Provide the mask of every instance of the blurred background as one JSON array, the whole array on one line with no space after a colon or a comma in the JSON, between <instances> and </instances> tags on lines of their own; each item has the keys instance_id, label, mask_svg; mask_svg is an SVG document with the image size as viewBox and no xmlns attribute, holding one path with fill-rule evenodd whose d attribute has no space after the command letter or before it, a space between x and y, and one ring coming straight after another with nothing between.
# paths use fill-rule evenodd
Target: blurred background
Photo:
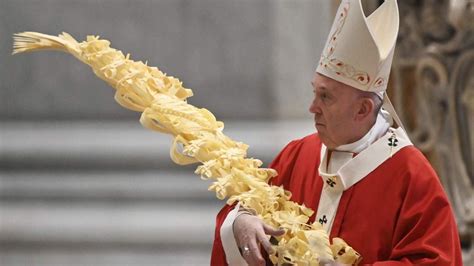
<instances>
[{"instance_id":1,"label":"blurred background","mask_svg":"<svg viewBox=\"0 0 474 266\"><path fill-rule=\"evenodd\" d=\"M226 125L224 133L250 145L249 155L268 163L289 141L314 132L312 119L307 110L312 96L310 82L331 25L339 0L4 0L0 1L0 265L208 265L214 231L214 219L223 204L206 187L210 184L193 174L195 166L183 167L174 165L169 157L170 137L145 130L138 122L140 114L122 108L113 100L114 90L94 75L90 68L69 55L56 52L43 52L11 56L13 32L34 31L55 35L65 31L81 42L88 35L97 35L111 41L113 47L181 79L194 93L189 103L211 110ZM390 92L413 140L432 161L455 208L465 252L466 265L474 264L472 247L474 219L473 177L474 81L473 22L474 5L472 1L412 1L400 1L401 27ZM381 3L377 0L365 0L364 5L368 13Z\"/></svg>"}]
</instances>

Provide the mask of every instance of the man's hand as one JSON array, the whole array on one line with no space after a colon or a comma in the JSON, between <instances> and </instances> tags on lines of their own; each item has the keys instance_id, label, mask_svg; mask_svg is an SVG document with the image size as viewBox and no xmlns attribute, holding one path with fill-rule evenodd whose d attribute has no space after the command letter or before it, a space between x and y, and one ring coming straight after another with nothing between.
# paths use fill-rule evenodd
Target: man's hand
<instances>
[{"instance_id":1,"label":"man's hand","mask_svg":"<svg viewBox=\"0 0 474 266\"><path fill-rule=\"evenodd\" d=\"M238 216L235 220L233 226L234 235L237 243L242 253L242 255L245 260L250 266L257 265L265 265L265 260L262 256L260 250L260 246L261 244L268 254L272 254L275 252L272 247L267 235L276 236L280 236L286 232L282 229L275 229L268 225L267 225L259 218L250 214L245 213Z\"/></svg>"}]
</instances>

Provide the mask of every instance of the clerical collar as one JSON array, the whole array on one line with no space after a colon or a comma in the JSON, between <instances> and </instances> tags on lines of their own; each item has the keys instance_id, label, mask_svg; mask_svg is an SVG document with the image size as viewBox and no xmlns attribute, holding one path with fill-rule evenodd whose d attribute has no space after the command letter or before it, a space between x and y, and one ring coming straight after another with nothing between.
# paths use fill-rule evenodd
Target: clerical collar
<instances>
[{"instance_id":1,"label":"clerical collar","mask_svg":"<svg viewBox=\"0 0 474 266\"><path fill-rule=\"evenodd\" d=\"M389 128L392 123L392 119L389 113L382 109L381 109L377 116L376 121L370 130L360 139L352 143L341 145L335 148L335 151L348 152L355 153L359 153L385 134Z\"/></svg>"}]
</instances>

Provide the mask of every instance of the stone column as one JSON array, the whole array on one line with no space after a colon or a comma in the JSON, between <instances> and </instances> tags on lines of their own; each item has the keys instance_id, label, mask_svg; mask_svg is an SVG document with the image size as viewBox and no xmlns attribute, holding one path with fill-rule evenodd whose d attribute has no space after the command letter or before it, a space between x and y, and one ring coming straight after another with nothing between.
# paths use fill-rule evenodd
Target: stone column
<instances>
[{"instance_id":1,"label":"stone column","mask_svg":"<svg viewBox=\"0 0 474 266\"><path fill-rule=\"evenodd\" d=\"M463 246L471 246L464 260L465 265L474 265L474 99L474 9L474 2L466 0L399 1L401 20L399 36L392 74L396 108L405 124L412 140L429 158L437 172L454 208Z\"/></svg>"}]
</instances>

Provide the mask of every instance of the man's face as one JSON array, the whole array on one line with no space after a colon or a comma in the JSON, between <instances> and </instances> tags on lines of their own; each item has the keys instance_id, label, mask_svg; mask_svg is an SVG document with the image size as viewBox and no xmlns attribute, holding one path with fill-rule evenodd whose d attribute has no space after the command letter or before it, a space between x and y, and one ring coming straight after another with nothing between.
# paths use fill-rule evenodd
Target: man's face
<instances>
[{"instance_id":1,"label":"man's face","mask_svg":"<svg viewBox=\"0 0 474 266\"><path fill-rule=\"evenodd\" d=\"M356 141L355 137L357 133L354 127L357 126L355 122L355 116L357 112L356 104L358 97L356 89L327 77L320 74L316 73L312 81L314 93L314 98L310 106L309 111L314 114L315 125L320 137L322 141L328 148L332 149L338 146Z\"/></svg>"}]
</instances>

